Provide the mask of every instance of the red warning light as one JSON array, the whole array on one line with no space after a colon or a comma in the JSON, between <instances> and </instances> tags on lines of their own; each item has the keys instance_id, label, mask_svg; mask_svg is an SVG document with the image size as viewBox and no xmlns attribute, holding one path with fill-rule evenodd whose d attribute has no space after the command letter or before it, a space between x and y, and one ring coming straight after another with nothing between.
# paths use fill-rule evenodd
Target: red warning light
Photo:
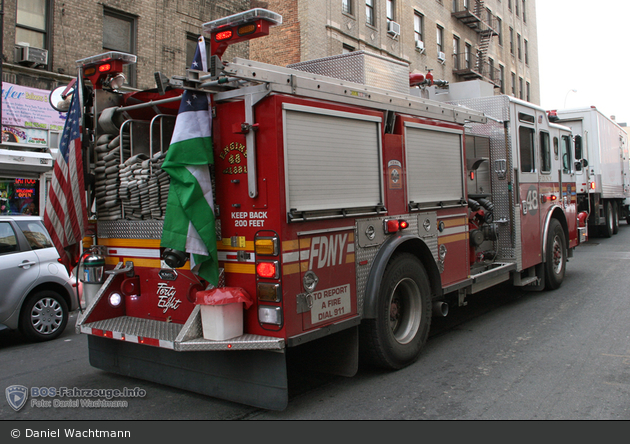
<instances>
[{"instance_id":1,"label":"red warning light","mask_svg":"<svg viewBox=\"0 0 630 444\"><path fill-rule=\"evenodd\" d=\"M228 40L232 37L233 33L232 30L227 30L225 31L219 32L216 34L215 35L215 40L218 41L223 41Z\"/></svg>"}]
</instances>

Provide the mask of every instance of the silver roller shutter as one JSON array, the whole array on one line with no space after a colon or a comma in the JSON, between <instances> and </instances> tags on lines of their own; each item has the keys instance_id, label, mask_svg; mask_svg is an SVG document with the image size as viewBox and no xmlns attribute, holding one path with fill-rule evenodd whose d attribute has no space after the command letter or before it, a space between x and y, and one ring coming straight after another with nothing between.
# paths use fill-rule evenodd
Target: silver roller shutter
<instances>
[{"instance_id":1,"label":"silver roller shutter","mask_svg":"<svg viewBox=\"0 0 630 444\"><path fill-rule=\"evenodd\" d=\"M417 203L443 203L464 200L463 168L462 131L416 124L410 122L405 125L405 137L409 201Z\"/></svg>"},{"instance_id":2,"label":"silver roller shutter","mask_svg":"<svg viewBox=\"0 0 630 444\"><path fill-rule=\"evenodd\" d=\"M288 104L284 104L284 119L285 167L286 174L287 208L299 211L311 211L345 209L375 206L382 203L382 174L380 150L380 117L369 116Z\"/></svg>"}]
</instances>

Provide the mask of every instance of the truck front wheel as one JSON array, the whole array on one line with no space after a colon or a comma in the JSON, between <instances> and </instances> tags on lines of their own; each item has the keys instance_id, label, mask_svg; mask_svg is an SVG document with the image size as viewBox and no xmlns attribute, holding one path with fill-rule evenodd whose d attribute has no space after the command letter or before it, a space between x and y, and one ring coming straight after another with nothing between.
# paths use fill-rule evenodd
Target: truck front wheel
<instances>
[{"instance_id":1,"label":"truck front wheel","mask_svg":"<svg viewBox=\"0 0 630 444\"><path fill-rule=\"evenodd\" d=\"M552 290L559 288L564 278L566 267L567 254L566 253L566 242L564 230L557 219L551 219L547 239L546 251L545 274L545 289Z\"/></svg>"},{"instance_id":2,"label":"truck front wheel","mask_svg":"<svg viewBox=\"0 0 630 444\"><path fill-rule=\"evenodd\" d=\"M376 319L365 320L361 326L361 348L363 356L377 366L389 369L400 369L416 361L427 339L431 320L431 294L426 271L416 256L405 253L394 257L386 268L378 296L376 310Z\"/></svg>"}]
</instances>

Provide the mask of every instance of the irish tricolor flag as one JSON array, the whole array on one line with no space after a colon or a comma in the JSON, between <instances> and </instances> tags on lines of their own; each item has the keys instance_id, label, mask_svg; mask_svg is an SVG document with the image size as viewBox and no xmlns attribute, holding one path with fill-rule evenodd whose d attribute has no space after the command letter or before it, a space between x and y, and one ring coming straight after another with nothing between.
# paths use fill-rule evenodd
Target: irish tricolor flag
<instances>
[{"instance_id":1,"label":"irish tricolor flag","mask_svg":"<svg viewBox=\"0 0 630 444\"><path fill-rule=\"evenodd\" d=\"M170 185L161 242L161 246L190 253L191 269L202 278L214 285L218 285L218 268L214 209L210 166L213 162L211 131L211 115L209 111L210 98L207 94L185 91L182 98L171 142L162 168L170 175ZM199 37L198 45L191 69L207 71L206 51L204 37Z\"/></svg>"}]
</instances>

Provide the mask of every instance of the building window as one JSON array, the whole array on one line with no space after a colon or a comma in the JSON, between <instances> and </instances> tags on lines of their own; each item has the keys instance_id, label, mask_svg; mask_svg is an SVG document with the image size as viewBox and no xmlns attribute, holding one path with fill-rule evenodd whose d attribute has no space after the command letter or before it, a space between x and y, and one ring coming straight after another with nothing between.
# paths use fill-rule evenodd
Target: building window
<instances>
[{"instance_id":1,"label":"building window","mask_svg":"<svg viewBox=\"0 0 630 444\"><path fill-rule=\"evenodd\" d=\"M495 82L499 79L496 78L494 64L494 59L490 58L488 58L489 68L489 73L490 79L494 82Z\"/></svg>"},{"instance_id":2,"label":"building window","mask_svg":"<svg viewBox=\"0 0 630 444\"><path fill-rule=\"evenodd\" d=\"M17 0L16 33L15 43L20 44L25 43L33 47L47 49L48 45L48 0Z\"/></svg>"},{"instance_id":3,"label":"building window","mask_svg":"<svg viewBox=\"0 0 630 444\"><path fill-rule=\"evenodd\" d=\"M499 65L500 75L500 81L501 83L500 88L500 92L503 94L505 94L505 68L503 65Z\"/></svg>"},{"instance_id":4,"label":"building window","mask_svg":"<svg viewBox=\"0 0 630 444\"><path fill-rule=\"evenodd\" d=\"M516 77L515 73L512 72L511 75L511 92L514 97L516 97Z\"/></svg>"},{"instance_id":5,"label":"building window","mask_svg":"<svg viewBox=\"0 0 630 444\"><path fill-rule=\"evenodd\" d=\"M526 82L526 100L529 102L531 102L531 86L529 82Z\"/></svg>"},{"instance_id":6,"label":"building window","mask_svg":"<svg viewBox=\"0 0 630 444\"><path fill-rule=\"evenodd\" d=\"M394 0L386 0L386 13L387 21L395 21L395 7Z\"/></svg>"},{"instance_id":7,"label":"building window","mask_svg":"<svg viewBox=\"0 0 630 444\"><path fill-rule=\"evenodd\" d=\"M471 69L472 67L472 47L469 43L465 44L465 68L467 69Z\"/></svg>"},{"instance_id":8,"label":"building window","mask_svg":"<svg viewBox=\"0 0 630 444\"><path fill-rule=\"evenodd\" d=\"M460 51L460 38L454 35L453 38L453 51L454 67L455 71L460 69L460 64L458 56Z\"/></svg>"},{"instance_id":9,"label":"building window","mask_svg":"<svg viewBox=\"0 0 630 444\"><path fill-rule=\"evenodd\" d=\"M111 51L117 51L135 55L136 39L136 18L132 16L104 9L103 26L103 48L104 52ZM136 85L136 69L135 64L129 64L123 66L123 71L126 77L126 84L133 87Z\"/></svg>"},{"instance_id":10,"label":"building window","mask_svg":"<svg viewBox=\"0 0 630 444\"><path fill-rule=\"evenodd\" d=\"M519 34L517 34L517 47L518 59L521 60L522 60L521 42L521 35Z\"/></svg>"},{"instance_id":11,"label":"building window","mask_svg":"<svg viewBox=\"0 0 630 444\"><path fill-rule=\"evenodd\" d=\"M352 0L342 0L342 12L347 14L352 15L353 13L353 9Z\"/></svg>"},{"instance_id":12,"label":"building window","mask_svg":"<svg viewBox=\"0 0 630 444\"><path fill-rule=\"evenodd\" d=\"M444 31L442 27L438 25L437 28L436 38L437 40L437 49L438 53L442 52L443 54L443 31Z\"/></svg>"},{"instance_id":13,"label":"building window","mask_svg":"<svg viewBox=\"0 0 630 444\"><path fill-rule=\"evenodd\" d=\"M343 44L342 50L342 54L347 54L355 51L355 48L349 45L345 44Z\"/></svg>"},{"instance_id":14,"label":"building window","mask_svg":"<svg viewBox=\"0 0 630 444\"><path fill-rule=\"evenodd\" d=\"M524 98L523 80L523 78L521 77L519 77L519 99L523 100Z\"/></svg>"},{"instance_id":15,"label":"building window","mask_svg":"<svg viewBox=\"0 0 630 444\"><path fill-rule=\"evenodd\" d=\"M516 16L519 16L519 1L521 0L515 0L515 8Z\"/></svg>"},{"instance_id":16,"label":"building window","mask_svg":"<svg viewBox=\"0 0 630 444\"><path fill-rule=\"evenodd\" d=\"M523 22L525 23L527 22L526 15L526 0L522 0L522 14Z\"/></svg>"},{"instance_id":17,"label":"building window","mask_svg":"<svg viewBox=\"0 0 630 444\"><path fill-rule=\"evenodd\" d=\"M524 43L524 53L525 63L527 64L529 63L528 52L528 42L525 38Z\"/></svg>"},{"instance_id":18,"label":"building window","mask_svg":"<svg viewBox=\"0 0 630 444\"><path fill-rule=\"evenodd\" d=\"M510 26L509 30L510 46L510 52L513 56L514 54L514 32L512 28Z\"/></svg>"},{"instance_id":19,"label":"building window","mask_svg":"<svg viewBox=\"0 0 630 444\"><path fill-rule=\"evenodd\" d=\"M375 26L375 14L374 16L375 8L375 0L366 0L366 23L371 26Z\"/></svg>"},{"instance_id":20,"label":"building window","mask_svg":"<svg viewBox=\"0 0 630 444\"><path fill-rule=\"evenodd\" d=\"M503 47L502 25L502 19L498 17L496 18L497 28L496 30L498 34L498 44Z\"/></svg>"},{"instance_id":21,"label":"building window","mask_svg":"<svg viewBox=\"0 0 630 444\"><path fill-rule=\"evenodd\" d=\"M420 13L416 11L414 14L414 37L416 42L419 41L423 41L423 22L424 16Z\"/></svg>"},{"instance_id":22,"label":"building window","mask_svg":"<svg viewBox=\"0 0 630 444\"><path fill-rule=\"evenodd\" d=\"M508 8L511 12L512 10L512 0L508 0Z\"/></svg>"}]
</instances>

